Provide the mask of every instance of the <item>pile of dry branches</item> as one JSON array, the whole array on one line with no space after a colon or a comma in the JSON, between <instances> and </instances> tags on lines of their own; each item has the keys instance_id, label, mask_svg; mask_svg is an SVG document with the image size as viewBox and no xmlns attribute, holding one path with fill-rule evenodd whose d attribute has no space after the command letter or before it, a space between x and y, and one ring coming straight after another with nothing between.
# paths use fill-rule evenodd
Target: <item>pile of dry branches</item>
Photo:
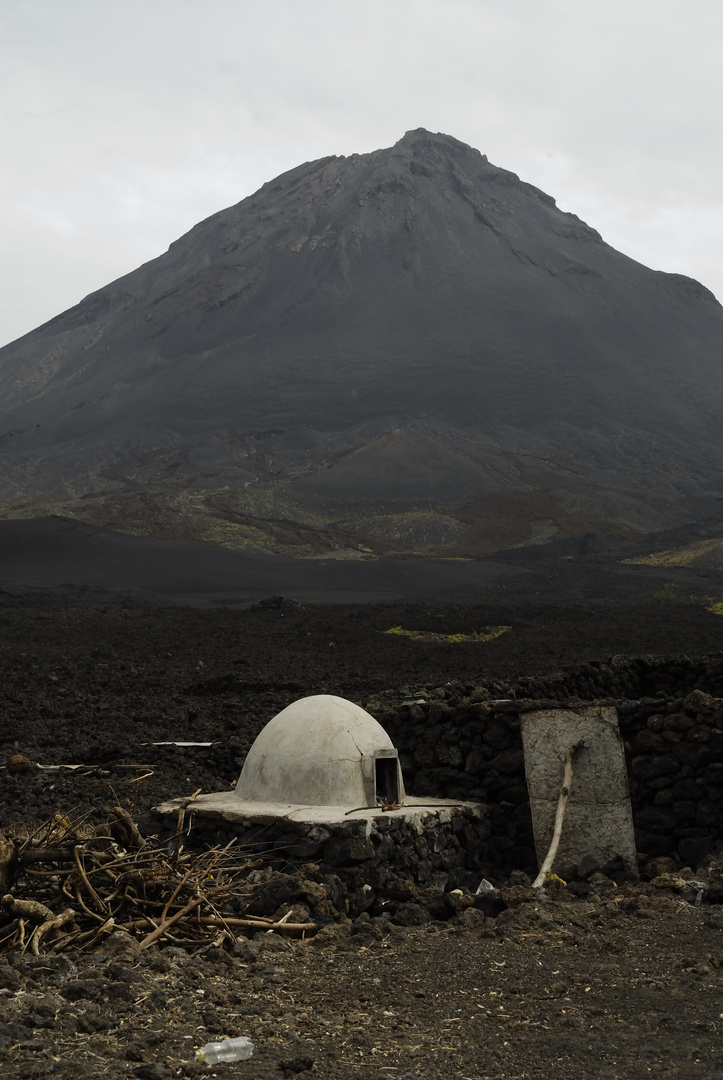
<instances>
[{"instance_id":1,"label":"pile of dry branches","mask_svg":"<svg viewBox=\"0 0 723 1080\"><path fill-rule=\"evenodd\" d=\"M234 849L232 844L197 854L182 851L179 836L160 847L144 840L127 811L118 806L110 812L108 826L93 831L84 827L84 820L57 816L24 841L0 837L0 950L17 949L34 953L97 949L110 934L120 931L133 936L143 950L157 941L189 948L207 947L235 941L237 931L272 930L309 934L317 929L316 924L238 916L254 889L248 875L263 866L264 860ZM228 910L233 898L234 914Z\"/></svg>"}]
</instances>

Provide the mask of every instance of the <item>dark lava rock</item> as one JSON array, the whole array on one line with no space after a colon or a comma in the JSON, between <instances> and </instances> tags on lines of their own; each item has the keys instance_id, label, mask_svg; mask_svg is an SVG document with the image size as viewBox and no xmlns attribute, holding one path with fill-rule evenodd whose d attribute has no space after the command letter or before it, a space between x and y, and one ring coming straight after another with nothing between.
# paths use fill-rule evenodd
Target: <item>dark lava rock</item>
<instances>
[{"instance_id":1,"label":"dark lava rock","mask_svg":"<svg viewBox=\"0 0 723 1080\"><path fill-rule=\"evenodd\" d=\"M174 1075L171 1069L157 1062L150 1062L152 1063L143 1064L134 1068L133 1075L140 1080L167 1080Z\"/></svg>"},{"instance_id":2,"label":"dark lava rock","mask_svg":"<svg viewBox=\"0 0 723 1080\"><path fill-rule=\"evenodd\" d=\"M714 845L712 838L708 837L703 837L699 838L687 838L681 839L678 845L678 850L681 860L685 863L692 866L696 866L703 861L712 850Z\"/></svg>"},{"instance_id":3,"label":"dark lava rock","mask_svg":"<svg viewBox=\"0 0 723 1080\"><path fill-rule=\"evenodd\" d=\"M83 980L79 980L70 982L63 986L60 992L68 1001L85 1000L83 999L96 1000L100 997L101 989L98 984Z\"/></svg>"},{"instance_id":4,"label":"dark lava rock","mask_svg":"<svg viewBox=\"0 0 723 1080\"><path fill-rule=\"evenodd\" d=\"M302 895L300 886L297 880L289 875L281 874L274 874L270 879L259 887L246 909L249 914L268 916L273 915L281 905L298 900Z\"/></svg>"},{"instance_id":5,"label":"dark lava rock","mask_svg":"<svg viewBox=\"0 0 723 1080\"><path fill-rule=\"evenodd\" d=\"M399 926L411 927L423 925L431 921L431 915L424 907L417 903L409 902L401 905L397 910L392 917L393 923Z\"/></svg>"},{"instance_id":6,"label":"dark lava rock","mask_svg":"<svg viewBox=\"0 0 723 1080\"><path fill-rule=\"evenodd\" d=\"M312 1057L304 1055L293 1058L279 1061L279 1068L286 1077L299 1074L312 1069L315 1060Z\"/></svg>"},{"instance_id":7,"label":"dark lava rock","mask_svg":"<svg viewBox=\"0 0 723 1080\"><path fill-rule=\"evenodd\" d=\"M0 1026L0 1038L5 1045L26 1041L32 1038L32 1030L23 1024L17 1021L11 1021Z\"/></svg>"},{"instance_id":8,"label":"dark lava rock","mask_svg":"<svg viewBox=\"0 0 723 1080\"><path fill-rule=\"evenodd\" d=\"M521 870L515 870L508 876L506 885L510 887L515 886L524 886L528 887L532 884L532 880L527 873Z\"/></svg>"},{"instance_id":9,"label":"dark lava rock","mask_svg":"<svg viewBox=\"0 0 723 1080\"><path fill-rule=\"evenodd\" d=\"M567 886L568 891L579 898L584 899L593 891L593 887L589 882L582 880L574 881L568 881Z\"/></svg>"},{"instance_id":10,"label":"dark lava rock","mask_svg":"<svg viewBox=\"0 0 723 1080\"><path fill-rule=\"evenodd\" d=\"M585 855L576 868L575 875L579 880L584 881L592 874L602 869L600 862L595 856L589 855Z\"/></svg>"},{"instance_id":11,"label":"dark lava rock","mask_svg":"<svg viewBox=\"0 0 723 1080\"><path fill-rule=\"evenodd\" d=\"M20 988L22 984L22 980L17 971L12 968L8 963L0 963L0 989L6 989L14 992Z\"/></svg>"},{"instance_id":12,"label":"dark lava rock","mask_svg":"<svg viewBox=\"0 0 723 1080\"><path fill-rule=\"evenodd\" d=\"M505 887L500 890L500 894L503 901L507 908L516 908L522 904L531 902L535 900L535 891L528 885L515 885Z\"/></svg>"},{"instance_id":13,"label":"dark lava rock","mask_svg":"<svg viewBox=\"0 0 723 1080\"><path fill-rule=\"evenodd\" d=\"M37 771L37 764L24 754L20 753L14 753L7 758L6 765L7 772L10 774L15 774L32 773Z\"/></svg>"}]
</instances>

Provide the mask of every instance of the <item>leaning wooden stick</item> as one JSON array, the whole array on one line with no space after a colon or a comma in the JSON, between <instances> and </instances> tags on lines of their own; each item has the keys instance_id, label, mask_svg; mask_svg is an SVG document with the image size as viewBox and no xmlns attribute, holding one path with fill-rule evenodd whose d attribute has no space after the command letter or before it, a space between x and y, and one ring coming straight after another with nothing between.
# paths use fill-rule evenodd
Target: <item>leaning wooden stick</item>
<instances>
[{"instance_id":1,"label":"leaning wooden stick","mask_svg":"<svg viewBox=\"0 0 723 1080\"><path fill-rule=\"evenodd\" d=\"M564 765L564 775L556 812L553 834L549 849L536 878L532 884L532 888L537 888L543 885L550 872L559 847L567 802L570 792L573 776L573 757L582 744L581 742L567 747L566 753L560 759Z\"/></svg>"}]
</instances>

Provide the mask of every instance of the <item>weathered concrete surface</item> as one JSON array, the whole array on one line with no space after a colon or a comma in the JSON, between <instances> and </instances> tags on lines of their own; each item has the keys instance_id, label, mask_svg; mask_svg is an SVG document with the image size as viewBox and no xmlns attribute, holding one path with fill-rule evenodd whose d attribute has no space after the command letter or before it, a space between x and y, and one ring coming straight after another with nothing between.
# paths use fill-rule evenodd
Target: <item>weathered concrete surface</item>
<instances>
[{"instance_id":1,"label":"weathered concrete surface","mask_svg":"<svg viewBox=\"0 0 723 1080\"><path fill-rule=\"evenodd\" d=\"M192 801L179 797L152 809L162 831L175 832L179 808L184 807L187 843L199 845L223 845L233 840L247 850L271 851L280 866L290 859L316 860L330 872L346 874L356 889L364 885L366 892L382 886L391 874L406 874L421 882L435 881L439 888L473 887L487 870L484 842L491 832L484 807L477 803L406 797L396 749L381 725L358 705L333 695L317 695L295 701L266 724L250 749L235 790L201 795ZM367 899L355 901L357 913L368 906Z\"/></svg>"},{"instance_id":2,"label":"weathered concrete surface","mask_svg":"<svg viewBox=\"0 0 723 1080\"><path fill-rule=\"evenodd\" d=\"M334 695L314 695L294 702L271 719L254 742L246 758L234 793L238 799L252 802L352 808L375 807L378 801L399 803L404 800L404 788L396 751L390 738L381 725L358 705Z\"/></svg>"},{"instance_id":3,"label":"weathered concrete surface","mask_svg":"<svg viewBox=\"0 0 723 1080\"><path fill-rule=\"evenodd\" d=\"M349 914L354 917L371 906L392 878L406 878L442 892L464 887L474 891L482 878L494 871L486 853L490 828L485 806L473 803L455 803L451 800L408 799L400 810L384 811L380 808L350 813L343 807L300 807L248 802L238 799L230 791L200 796L187 810L184 825L184 844L199 851L234 842L234 851L263 855L275 868L286 872L312 862L326 879L337 882L349 904ZM152 815L157 832L164 838L175 835L178 809L186 800L172 800L155 808Z\"/></svg>"},{"instance_id":4,"label":"weathered concrete surface","mask_svg":"<svg viewBox=\"0 0 723 1080\"><path fill-rule=\"evenodd\" d=\"M621 858L628 873L637 876L638 869L626 768L616 709L610 706L588 706L577 709L547 709L526 713L521 719L524 755L538 864L542 863L550 845L563 777L562 758L569 746L582 742L574 757L574 773L559 847L554 866L563 876L579 864L585 856L593 856L603 865L617 857Z\"/></svg>"},{"instance_id":5,"label":"weathered concrete surface","mask_svg":"<svg viewBox=\"0 0 723 1080\"><path fill-rule=\"evenodd\" d=\"M215 817L226 822L237 823L282 821L305 826L334 825L362 821L368 836L377 820L400 820L406 822L420 822L427 825L437 820L447 825L450 810L457 808L479 815L484 811L480 803L439 798L406 796L403 804L396 809L385 811L382 807L350 809L345 805L317 805L270 801L241 800L231 791L201 794L189 805L187 799L181 797L167 800L153 808L153 814L175 818L181 806L186 806L186 824Z\"/></svg>"}]
</instances>

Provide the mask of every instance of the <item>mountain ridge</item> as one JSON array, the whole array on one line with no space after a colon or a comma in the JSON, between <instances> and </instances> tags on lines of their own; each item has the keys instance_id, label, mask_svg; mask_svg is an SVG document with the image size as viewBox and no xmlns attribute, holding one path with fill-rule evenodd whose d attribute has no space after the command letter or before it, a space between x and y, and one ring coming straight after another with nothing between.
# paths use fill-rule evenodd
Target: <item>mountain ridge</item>
<instances>
[{"instance_id":1,"label":"mountain ridge","mask_svg":"<svg viewBox=\"0 0 723 1080\"><path fill-rule=\"evenodd\" d=\"M496 492L548 491L557 516L602 531L650 532L711 512L721 488L719 419L722 407L723 310L711 293L692 279L650 270L609 247L592 227L557 208L554 199L450 136L416 129L385 150L306 163L275 178L249 197L197 224L163 253L0 351L0 497L5 517L56 508L117 528L124 521L119 502L138 507L141 492L149 505L144 527L150 533L181 493L194 491L200 504L197 537L204 540L203 516L236 513L264 522L250 505L267 499L265 512L319 528L321 549L336 528L351 543L365 544L370 536L344 524L351 517L435 508L461 522L472 503ZM418 478L422 442L441 460L459 461L459 480L424 488ZM368 452L363 450L396 430L409 454ZM522 511L515 542L530 541L540 530ZM319 514L319 491L338 491ZM581 487L591 505L580 510Z\"/></svg>"}]
</instances>

